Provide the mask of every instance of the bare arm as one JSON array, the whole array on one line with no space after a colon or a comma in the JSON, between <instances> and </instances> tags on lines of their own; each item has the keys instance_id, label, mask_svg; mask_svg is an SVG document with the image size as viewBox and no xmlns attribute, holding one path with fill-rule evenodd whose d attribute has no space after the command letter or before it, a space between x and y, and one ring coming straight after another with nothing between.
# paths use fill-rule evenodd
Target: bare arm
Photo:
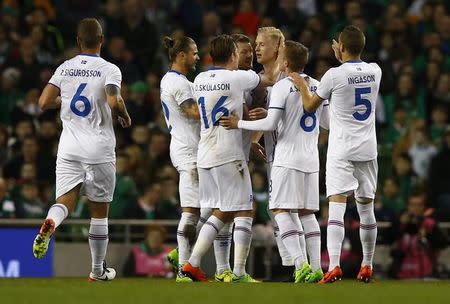
<instances>
[{"instance_id":1,"label":"bare arm","mask_svg":"<svg viewBox=\"0 0 450 304\"><path fill-rule=\"evenodd\" d=\"M196 120L200 120L200 115L197 104L196 103L193 99L189 99L181 103L180 107L183 112L188 118Z\"/></svg>"},{"instance_id":2,"label":"bare arm","mask_svg":"<svg viewBox=\"0 0 450 304\"><path fill-rule=\"evenodd\" d=\"M288 75L291 77L293 82L295 86L300 92L302 97L303 105L304 109L308 112L314 112L320 105L323 101L323 99L316 94L313 95L309 90L308 84L306 80L301 76L297 73L292 73Z\"/></svg>"},{"instance_id":3,"label":"bare arm","mask_svg":"<svg viewBox=\"0 0 450 304\"><path fill-rule=\"evenodd\" d=\"M40 109L44 110L51 109L55 109L60 108L61 104L61 97L59 96L60 90L58 87L52 84L47 84L42 93L40 97L38 102Z\"/></svg>"},{"instance_id":4,"label":"bare arm","mask_svg":"<svg viewBox=\"0 0 450 304\"><path fill-rule=\"evenodd\" d=\"M120 93L120 89L117 85L109 84L105 86L105 89L107 97L107 101L114 115L118 115L118 120L122 127L126 128L131 126L131 119L128 113L123 99Z\"/></svg>"}]
</instances>

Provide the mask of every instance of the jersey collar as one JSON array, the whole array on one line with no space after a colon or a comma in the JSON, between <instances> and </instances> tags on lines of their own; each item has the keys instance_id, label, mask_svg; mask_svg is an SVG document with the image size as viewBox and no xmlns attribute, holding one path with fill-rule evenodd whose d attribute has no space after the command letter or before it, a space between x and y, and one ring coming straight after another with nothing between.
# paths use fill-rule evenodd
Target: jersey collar
<instances>
[{"instance_id":1,"label":"jersey collar","mask_svg":"<svg viewBox=\"0 0 450 304\"><path fill-rule=\"evenodd\" d=\"M181 73L175 70L172 70L172 69L167 72L169 73L175 73L179 75L183 75Z\"/></svg>"},{"instance_id":2,"label":"jersey collar","mask_svg":"<svg viewBox=\"0 0 450 304\"><path fill-rule=\"evenodd\" d=\"M221 67L213 67L215 66L211 67L207 70L209 71L210 70L225 70L225 68Z\"/></svg>"},{"instance_id":3,"label":"jersey collar","mask_svg":"<svg viewBox=\"0 0 450 304\"><path fill-rule=\"evenodd\" d=\"M97 54L89 53L82 53L78 55L82 56L97 57L101 57Z\"/></svg>"},{"instance_id":4,"label":"jersey collar","mask_svg":"<svg viewBox=\"0 0 450 304\"><path fill-rule=\"evenodd\" d=\"M349 63L361 63L364 61L360 60L349 60L345 62L342 64Z\"/></svg>"}]
</instances>

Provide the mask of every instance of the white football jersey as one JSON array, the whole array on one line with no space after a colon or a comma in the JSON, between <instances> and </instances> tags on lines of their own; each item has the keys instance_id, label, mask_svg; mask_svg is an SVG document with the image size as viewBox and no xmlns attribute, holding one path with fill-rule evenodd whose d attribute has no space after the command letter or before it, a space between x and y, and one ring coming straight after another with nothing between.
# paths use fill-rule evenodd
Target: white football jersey
<instances>
[{"instance_id":1,"label":"white football jersey","mask_svg":"<svg viewBox=\"0 0 450 304\"><path fill-rule=\"evenodd\" d=\"M283 167L297 170L308 173L319 172L318 136L319 138L319 126L328 129L328 123L329 119L328 110L329 106L327 102L323 102L315 112L309 113L304 111L300 92L298 91L290 78L284 78L275 84L271 91L269 109L275 109L283 111L277 127L278 133L276 148L274 154L274 159L273 166ZM315 92L319 83L318 81L309 77L307 79L309 86L311 92ZM304 73L302 77L307 77Z\"/></svg>"},{"instance_id":2,"label":"white football jersey","mask_svg":"<svg viewBox=\"0 0 450 304\"><path fill-rule=\"evenodd\" d=\"M63 127L58 148L58 157L69 160L73 160L93 164L115 161L115 151L116 141L112 123L112 114L106 99L105 85L112 84L121 87L121 72L117 66L94 54L80 54L60 65L48 82L59 88L62 101L60 115Z\"/></svg>"},{"instance_id":3,"label":"white football jersey","mask_svg":"<svg viewBox=\"0 0 450 304\"><path fill-rule=\"evenodd\" d=\"M264 132L264 137L265 149L267 160L267 162L273 162L274 160L274 156L275 148L277 144L277 135L278 137L277 130L276 130L269 132ZM271 91L273 87L267 87L266 108L270 108L270 99ZM281 71L276 81L278 82L279 81L285 78L287 76L282 72Z\"/></svg>"},{"instance_id":4,"label":"white football jersey","mask_svg":"<svg viewBox=\"0 0 450 304\"><path fill-rule=\"evenodd\" d=\"M170 70L163 77L160 84L160 97L166 122L171 136L170 151L170 155L172 162L175 167L189 163L195 163L197 160L197 152L200 135L200 122L187 117L180 107L182 103L188 100L195 101L192 90L192 83L182 74L174 70Z\"/></svg>"},{"instance_id":5,"label":"white football jersey","mask_svg":"<svg viewBox=\"0 0 450 304\"><path fill-rule=\"evenodd\" d=\"M253 132L248 130L242 130L243 146L244 154L247 162L249 161L249 157L251 148L251 137ZM250 91L245 91L244 94L244 99L246 106L250 109L251 105L252 107L253 99L252 92Z\"/></svg>"},{"instance_id":6,"label":"white football jersey","mask_svg":"<svg viewBox=\"0 0 450 304\"><path fill-rule=\"evenodd\" d=\"M328 150L327 155L341 159L356 161L366 161L375 159L377 156L377 143L375 125L375 116L376 104L382 73L380 67L375 63L366 63L360 60L348 61L338 67L329 69L322 78L316 92L318 96L324 99L328 99L330 104L330 129Z\"/></svg>"},{"instance_id":7,"label":"white football jersey","mask_svg":"<svg viewBox=\"0 0 450 304\"><path fill-rule=\"evenodd\" d=\"M231 130L227 130L219 125L219 119L224 116L234 113L242 119L243 109L243 100L244 92L255 88L259 84L260 80L259 76L253 71L234 70L234 71L218 68L213 68L205 72L200 73L194 80L194 95L199 107L201 123L201 133L198 151L197 167L202 168L209 168L219 166L223 164L238 160L245 160L242 142L242 133L240 129Z\"/></svg>"}]
</instances>

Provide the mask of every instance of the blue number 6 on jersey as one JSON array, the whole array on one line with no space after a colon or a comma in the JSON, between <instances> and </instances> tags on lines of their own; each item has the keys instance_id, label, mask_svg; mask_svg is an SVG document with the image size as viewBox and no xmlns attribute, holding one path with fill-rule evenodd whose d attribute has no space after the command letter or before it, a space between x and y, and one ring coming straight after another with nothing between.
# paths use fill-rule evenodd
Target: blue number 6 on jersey
<instances>
[{"instance_id":1,"label":"blue number 6 on jersey","mask_svg":"<svg viewBox=\"0 0 450 304\"><path fill-rule=\"evenodd\" d=\"M74 114L78 116L85 117L90 113L91 109L91 104L89 100L86 96L81 95L82 91L86 88L87 83L81 83L72 99L70 104L70 108ZM81 101L84 105L84 109L85 110L81 111L76 107L76 103L77 101Z\"/></svg>"},{"instance_id":2,"label":"blue number 6 on jersey","mask_svg":"<svg viewBox=\"0 0 450 304\"><path fill-rule=\"evenodd\" d=\"M355 88L355 106L357 106L362 105L366 107L366 111L362 114L358 112L353 113L353 117L357 120L359 121L363 121L367 119L370 116L372 108L372 104L371 104L370 100L361 97L362 94L367 94L371 93L371 88L369 87L365 87L363 88Z\"/></svg>"}]
</instances>

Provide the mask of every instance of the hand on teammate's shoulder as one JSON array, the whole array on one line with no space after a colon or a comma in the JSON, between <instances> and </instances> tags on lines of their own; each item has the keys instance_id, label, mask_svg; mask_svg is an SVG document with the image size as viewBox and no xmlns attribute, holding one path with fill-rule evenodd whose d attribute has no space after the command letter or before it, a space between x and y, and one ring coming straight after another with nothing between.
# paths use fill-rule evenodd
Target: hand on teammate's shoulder
<instances>
[{"instance_id":1,"label":"hand on teammate's shoulder","mask_svg":"<svg viewBox=\"0 0 450 304\"><path fill-rule=\"evenodd\" d=\"M307 89L308 85L306 79L303 77L299 75L301 74L295 73L293 72L288 75L296 87L297 89L301 90L301 89L306 87Z\"/></svg>"}]
</instances>

